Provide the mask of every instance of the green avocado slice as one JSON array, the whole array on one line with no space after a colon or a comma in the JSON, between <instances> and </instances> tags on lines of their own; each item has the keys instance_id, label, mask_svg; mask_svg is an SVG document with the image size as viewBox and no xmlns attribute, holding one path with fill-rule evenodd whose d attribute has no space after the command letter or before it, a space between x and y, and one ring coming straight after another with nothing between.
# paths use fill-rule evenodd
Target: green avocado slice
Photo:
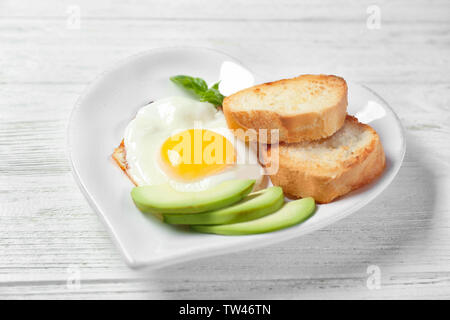
<instances>
[{"instance_id":1,"label":"green avocado slice","mask_svg":"<svg viewBox=\"0 0 450 320\"><path fill-rule=\"evenodd\" d=\"M228 206L237 202L244 198L252 190L255 180L229 180L207 190L196 192L181 192L174 189L168 184L160 185L142 186L133 188L131 192L132 198L136 205L143 213L197 213L215 210Z\"/></svg>"},{"instance_id":2,"label":"green avocado slice","mask_svg":"<svg viewBox=\"0 0 450 320\"><path fill-rule=\"evenodd\" d=\"M284 202L283 192L281 187L272 187L249 194L240 201L228 207L204 213L190 214L164 214L164 222L171 224L184 224L188 225L199 224L204 225L227 224L253 220L264 216L274 212L282 206Z\"/></svg>"},{"instance_id":3,"label":"green avocado slice","mask_svg":"<svg viewBox=\"0 0 450 320\"><path fill-rule=\"evenodd\" d=\"M268 215L258 219L240 223L220 225L196 225L190 226L193 230L204 233L210 233L226 235L243 235L263 233L269 232L292 226L301 222L309 218L315 212L315 202L313 198L310 197L286 203L283 207L274 213Z\"/></svg>"}]
</instances>

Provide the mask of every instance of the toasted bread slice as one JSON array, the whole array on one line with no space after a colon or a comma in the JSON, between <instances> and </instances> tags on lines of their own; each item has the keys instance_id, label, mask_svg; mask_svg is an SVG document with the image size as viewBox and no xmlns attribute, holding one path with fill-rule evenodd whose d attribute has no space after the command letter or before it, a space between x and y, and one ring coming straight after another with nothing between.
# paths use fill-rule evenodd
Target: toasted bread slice
<instances>
[{"instance_id":1,"label":"toasted bread slice","mask_svg":"<svg viewBox=\"0 0 450 320\"><path fill-rule=\"evenodd\" d=\"M137 186L137 184L128 173L128 165L126 159L126 152L125 147L123 139L120 144L116 149L115 147L113 154L112 153L112 158L120 168L128 177L133 184Z\"/></svg>"},{"instance_id":2,"label":"toasted bread slice","mask_svg":"<svg viewBox=\"0 0 450 320\"><path fill-rule=\"evenodd\" d=\"M282 187L285 195L291 198L312 197L319 203L327 203L341 196L370 182L383 172L385 165L385 155L378 134L368 125L359 123L357 119L351 116L347 116L343 127L332 136L318 141L289 144L282 143L277 146L270 146L263 154L264 161L269 161L271 156L277 157L275 152L279 152L279 167L278 172L270 176L273 184Z\"/></svg>"},{"instance_id":3,"label":"toasted bread slice","mask_svg":"<svg viewBox=\"0 0 450 320\"><path fill-rule=\"evenodd\" d=\"M279 129L279 141L289 143L322 139L330 136L342 127L346 116L347 102L347 85L344 79L333 75L303 75L295 78L266 83L242 90L225 98L223 102L223 110L229 127L233 129L253 129L258 133L259 129L269 129L268 135L270 139L270 129Z\"/></svg>"}]
</instances>

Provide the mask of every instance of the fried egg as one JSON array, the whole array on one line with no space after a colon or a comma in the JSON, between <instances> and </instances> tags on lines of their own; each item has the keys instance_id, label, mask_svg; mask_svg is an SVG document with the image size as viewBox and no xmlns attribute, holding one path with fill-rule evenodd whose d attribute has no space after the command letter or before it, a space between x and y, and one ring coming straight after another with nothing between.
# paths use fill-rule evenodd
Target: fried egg
<instances>
[{"instance_id":1,"label":"fried egg","mask_svg":"<svg viewBox=\"0 0 450 320\"><path fill-rule=\"evenodd\" d=\"M266 181L263 168L259 165L255 150L236 138L228 128L223 113L207 102L201 102L185 97L169 97L151 103L141 108L134 119L127 126L124 137L128 175L140 186L166 183L170 183L172 187L180 191L199 191L207 189L224 181L234 179L256 179L254 191L265 187Z\"/></svg>"}]
</instances>

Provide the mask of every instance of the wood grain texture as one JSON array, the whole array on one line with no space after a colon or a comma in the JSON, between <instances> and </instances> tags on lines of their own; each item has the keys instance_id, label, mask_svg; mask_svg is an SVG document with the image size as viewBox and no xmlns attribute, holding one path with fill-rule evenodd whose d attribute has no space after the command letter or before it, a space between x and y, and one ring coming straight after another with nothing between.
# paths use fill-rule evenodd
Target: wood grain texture
<instances>
[{"instance_id":1,"label":"wood grain texture","mask_svg":"<svg viewBox=\"0 0 450 320\"><path fill-rule=\"evenodd\" d=\"M66 1L46 0L35 2L11 0L0 3L0 299L60 298L224 298L380 298L450 298L450 138L450 2L444 1L356 1L351 5L338 1L206 1L86 1ZM66 130L69 112L88 82L119 59L157 46L196 45L216 48L237 57L262 77L285 77L308 72L334 73L367 84L387 100L399 115L406 130L407 152L404 164L394 182L381 196L352 216L307 236L255 250L189 262L153 271L132 271L125 266L103 227L80 193L71 175L66 153ZM374 4L381 8L381 30L370 30L366 28L367 7ZM381 271L381 289L370 291L366 285L368 265L378 265ZM77 30L66 29L68 5L78 5L81 10L81 28ZM81 272L81 288L67 288L71 266Z\"/></svg>"}]
</instances>

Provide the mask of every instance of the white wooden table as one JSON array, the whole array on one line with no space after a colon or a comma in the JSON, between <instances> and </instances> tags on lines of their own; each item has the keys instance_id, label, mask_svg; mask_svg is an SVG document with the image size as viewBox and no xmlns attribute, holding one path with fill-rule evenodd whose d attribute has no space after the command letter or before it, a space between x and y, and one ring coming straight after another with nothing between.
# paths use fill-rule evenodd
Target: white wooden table
<instances>
[{"instance_id":1,"label":"white wooden table","mask_svg":"<svg viewBox=\"0 0 450 320\"><path fill-rule=\"evenodd\" d=\"M271 1L267 0L233 1L136 1L45 0L37 1L0 0L0 298L224 298L450 298L450 1L444 1L342 1ZM256 72L276 78L311 72L333 73L366 84L385 98L400 116L406 131L407 152L403 167L390 187L368 206L348 218L310 235L261 249L185 263L154 271L132 271L124 264L102 225L79 191L72 177L66 153L66 128L69 114L78 96L95 76L118 60L151 47L190 45L216 48L237 57ZM380 270L381 282L378 290L372 281L377 274L368 275L373 270ZM377 9L381 14L379 29L377 23Z\"/></svg>"}]
</instances>

